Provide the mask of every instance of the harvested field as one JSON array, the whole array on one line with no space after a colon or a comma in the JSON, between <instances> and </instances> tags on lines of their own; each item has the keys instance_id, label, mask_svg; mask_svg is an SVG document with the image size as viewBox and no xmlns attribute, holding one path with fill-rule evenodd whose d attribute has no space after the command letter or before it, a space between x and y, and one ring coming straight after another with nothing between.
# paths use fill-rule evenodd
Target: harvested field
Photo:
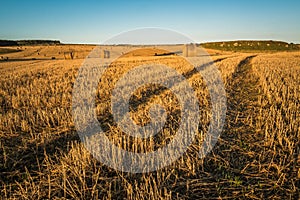
<instances>
[{"instance_id":1,"label":"harvested field","mask_svg":"<svg viewBox=\"0 0 300 200\"><path fill-rule=\"evenodd\" d=\"M167 65L184 75L199 101L199 127L194 142L183 155L170 165L154 172L135 174L121 172L106 166L93 157L82 144L76 131L72 114L72 90L79 69L85 58L95 46L89 45L57 45L53 46L21 46L20 51L0 53L9 60L0 60L0 190L2 199L205 199L299 199L300 161L299 153L300 123L300 52L252 53L244 53L207 50L220 72L225 86L227 98L227 111L225 125L220 137L213 149L205 158L200 159L198 153L208 128L211 114L210 99L206 85L199 73L193 73L194 68L180 55L181 46L159 47L166 50L156 50L152 48L140 52L137 47L119 46L103 46L102 49L109 51L111 56L131 51L131 53L123 55L118 62L113 62L101 78L96 97L96 106L97 118L109 139L117 146L132 152L150 152L158 149L169 143L176 133L180 124L181 109L177 99L170 90L154 84L139 88L132 95L130 101L131 117L136 124L145 125L150 121L149 111L152 104L162 104L167 111L168 117L163 131L150 139L132 138L123 133L114 122L110 107L110 96L115 84L125 73L139 64L152 63ZM73 58L66 58L63 53L75 52ZM168 55L167 52L178 52L174 55Z\"/></svg>"}]
</instances>

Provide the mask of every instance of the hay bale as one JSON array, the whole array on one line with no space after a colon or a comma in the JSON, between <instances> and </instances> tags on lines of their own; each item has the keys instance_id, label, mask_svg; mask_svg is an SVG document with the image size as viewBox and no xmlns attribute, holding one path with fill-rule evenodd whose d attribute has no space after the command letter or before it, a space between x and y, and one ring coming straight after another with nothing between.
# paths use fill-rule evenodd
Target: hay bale
<instances>
[{"instance_id":1,"label":"hay bale","mask_svg":"<svg viewBox=\"0 0 300 200\"><path fill-rule=\"evenodd\" d=\"M186 57L193 57L197 56L197 48L195 44L191 43L192 44L185 44L183 48L183 56Z\"/></svg>"},{"instance_id":2,"label":"hay bale","mask_svg":"<svg viewBox=\"0 0 300 200\"><path fill-rule=\"evenodd\" d=\"M106 50L102 50L101 53L100 57L103 58L110 58L110 51Z\"/></svg>"}]
</instances>

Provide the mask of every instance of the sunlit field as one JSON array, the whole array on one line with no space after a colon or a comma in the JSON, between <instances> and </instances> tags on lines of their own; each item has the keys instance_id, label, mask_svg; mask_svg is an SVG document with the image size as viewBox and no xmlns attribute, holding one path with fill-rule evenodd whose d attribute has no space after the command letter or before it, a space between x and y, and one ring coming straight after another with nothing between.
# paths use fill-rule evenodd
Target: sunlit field
<instances>
[{"instance_id":1,"label":"sunlit field","mask_svg":"<svg viewBox=\"0 0 300 200\"><path fill-rule=\"evenodd\" d=\"M179 199L299 199L300 171L299 141L300 135L300 51L283 52L240 52L206 49L221 74L227 95L227 110L224 128L213 150L204 158L199 158L199 151L210 122L211 112L211 101L205 82L199 73L193 73L194 68L182 55L170 55L156 56L163 53L164 46L138 51L131 51L139 48L130 46L106 46L102 48L109 50L112 57L118 53L122 54L120 59L111 63L100 80L96 96L95 107L97 119L109 140L117 146L125 150L138 153L145 153L157 150L172 141L180 125L182 111L177 98L170 89L154 84L149 84L139 88L131 95L129 108L132 120L139 125L146 125L150 120L149 110L152 104L160 104L166 109L167 117L164 128L159 134L145 139L130 137L117 126L112 115L110 100L115 85L122 75L140 64L155 63L169 66L184 76L194 91L199 103L199 125L194 142L182 156L170 165L153 172L135 174L118 171L103 164L93 157L82 143L75 128L72 110L72 90L80 67L94 46L90 45L59 45L37 46L1 47L0 56L0 195L3 199ZM179 44L167 48L174 52L183 49Z\"/></svg>"}]
</instances>

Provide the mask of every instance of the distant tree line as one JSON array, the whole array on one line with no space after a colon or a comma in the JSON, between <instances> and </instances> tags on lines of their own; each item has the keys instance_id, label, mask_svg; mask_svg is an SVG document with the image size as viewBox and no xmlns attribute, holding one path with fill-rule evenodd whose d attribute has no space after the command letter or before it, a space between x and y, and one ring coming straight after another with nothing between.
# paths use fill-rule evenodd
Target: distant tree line
<instances>
[{"instance_id":1,"label":"distant tree line","mask_svg":"<svg viewBox=\"0 0 300 200\"><path fill-rule=\"evenodd\" d=\"M57 40L0 40L0 46L14 46L31 45L56 45L61 44L61 42Z\"/></svg>"},{"instance_id":2,"label":"distant tree line","mask_svg":"<svg viewBox=\"0 0 300 200\"><path fill-rule=\"evenodd\" d=\"M300 50L300 46L296 44L279 41L274 41L270 40L268 41L234 41L218 42L214 42L204 43L200 45L205 48L221 50L230 51L296 51Z\"/></svg>"}]
</instances>

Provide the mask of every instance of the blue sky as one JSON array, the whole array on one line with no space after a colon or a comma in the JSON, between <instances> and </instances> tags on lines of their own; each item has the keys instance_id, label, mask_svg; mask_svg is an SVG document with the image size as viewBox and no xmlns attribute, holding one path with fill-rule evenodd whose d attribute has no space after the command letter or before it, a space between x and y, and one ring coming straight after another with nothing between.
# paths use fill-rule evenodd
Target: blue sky
<instances>
[{"instance_id":1,"label":"blue sky","mask_svg":"<svg viewBox=\"0 0 300 200\"><path fill-rule=\"evenodd\" d=\"M289 42L300 43L300 1L261 1L254 0L250 1L219 0L211 1L184 1L170 0L160 1L156 0L122 1L86 1L66 0L38 1L28 0L24 1L8 0L1 0L0 17L0 39L58 39L65 43L101 43L113 36L121 32L143 27L155 27L175 30L187 35L197 42L248 39L263 39L281 40Z\"/></svg>"}]
</instances>

